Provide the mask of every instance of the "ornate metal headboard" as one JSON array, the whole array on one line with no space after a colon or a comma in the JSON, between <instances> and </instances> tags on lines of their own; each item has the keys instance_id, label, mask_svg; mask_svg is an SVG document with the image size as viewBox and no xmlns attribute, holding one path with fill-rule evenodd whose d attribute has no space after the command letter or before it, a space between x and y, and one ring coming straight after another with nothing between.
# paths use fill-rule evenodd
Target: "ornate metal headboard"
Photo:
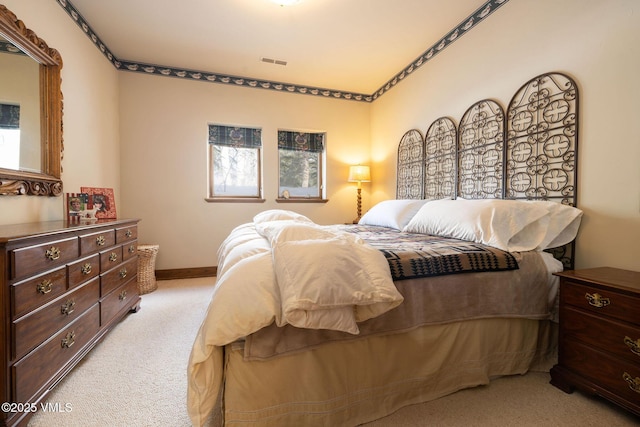
<instances>
[{"instance_id":1,"label":"ornate metal headboard","mask_svg":"<svg viewBox=\"0 0 640 427\"><path fill-rule=\"evenodd\" d=\"M577 207L578 90L574 81L562 73L546 73L529 80L512 97L505 116L503 108L495 101L487 99L475 103L464 113L457 128L453 120L446 117L438 118L430 125L424 138L418 130L413 129L403 135L398 150L396 199L434 199L463 197L468 199L499 198L555 201ZM549 250L569 268L574 267L574 242L563 247Z\"/></svg>"}]
</instances>

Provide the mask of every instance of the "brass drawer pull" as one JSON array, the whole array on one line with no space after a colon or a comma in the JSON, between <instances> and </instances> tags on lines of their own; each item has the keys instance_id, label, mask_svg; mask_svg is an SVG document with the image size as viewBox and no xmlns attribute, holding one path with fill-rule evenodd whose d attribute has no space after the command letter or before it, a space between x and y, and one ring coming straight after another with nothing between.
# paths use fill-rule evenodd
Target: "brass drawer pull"
<instances>
[{"instance_id":1,"label":"brass drawer pull","mask_svg":"<svg viewBox=\"0 0 640 427\"><path fill-rule=\"evenodd\" d=\"M118 260L117 259L118 257L116 252L112 252L109 256L109 260L110 262L114 262Z\"/></svg>"},{"instance_id":2,"label":"brass drawer pull","mask_svg":"<svg viewBox=\"0 0 640 427\"><path fill-rule=\"evenodd\" d=\"M104 246L106 242L106 240L104 236L101 235L96 238L96 244L99 246Z\"/></svg>"},{"instance_id":3,"label":"brass drawer pull","mask_svg":"<svg viewBox=\"0 0 640 427\"><path fill-rule=\"evenodd\" d=\"M128 239L129 238L134 234L129 230L128 229L125 233L125 235Z\"/></svg>"},{"instance_id":4,"label":"brass drawer pull","mask_svg":"<svg viewBox=\"0 0 640 427\"><path fill-rule=\"evenodd\" d=\"M586 293L585 297L590 305L598 308L602 308L607 306L611 303L609 298L603 298L600 294L596 293L592 295L588 293Z\"/></svg>"},{"instance_id":5,"label":"brass drawer pull","mask_svg":"<svg viewBox=\"0 0 640 427\"><path fill-rule=\"evenodd\" d=\"M52 246L50 249L46 250L45 255L47 259L52 260L56 260L60 258L61 253L60 249L55 247L56 246Z\"/></svg>"},{"instance_id":6,"label":"brass drawer pull","mask_svg":"<svg viewBox=\"0 0 640 427\"><path fill-rule=\"evenodd\" d=\"M75 342L75 331L72 331L67 333L65 337L61 341L61 347L64 348L70 348Z\"/></svg>"},{"instance_id":7,"label":"brass drawer pull","mask_svg":"<svg viewBox=\"0 0 640 427\"><path fill-rule=\"evenodd\" d=\"M51 280L47 279L46 279L41 282L42 283L37 284L37 292L44 295L52 291L52 284Z\"/></svg>"},{"instance_id":8,"label":"brass drawer pull","mask_svg":"<svg viewBox=\"0 0 640 427\"><path fill-rule=\"evenodd\" d=\"M132 254L134 253L136 249L135 250L135 245L131 245L128 250L129 253Z\"/></svg>"},{"instance_id":9,"label":"brass drawer pull","mask_svg":"<svg viewBox=\"0 0 640 427\"><path fill-rule=\"evenodd\" d=\"M127 295L127 291L125 290L123 290L119 295L119 299L120 301L124 301L125 300Z\"/></svg>"},{"instance_id":10,"label":"brass drawer pull","mask_svg":"<svg viewBox=\"0 0 640 427\"><path fill-rule=\"evenodd\" d=\"M640 339L639 339L635 341L630 338L631 337L625 336L624 341L625 344L629 347L630 351L639 356L640 356Z\"/></svg>"},{"instance_id":11,"label":"brass drawer pull","mask_svg":"<svg viewBox=\"0 0 640 427\"><path fill-rule=\"evenodd\" d=\"M120 270L119 274L121 279L123 279L127 276L127 272L126 268L122 268L124 269Z\"/></svg>"},{"instance_id":12,"label":"brass drawer pull","mask_svg":"<svg viewBox=\"0 0 640 427\"><path fill-rule=\"evenodd\" d=\"M69 300L61 306L61 314L64 315L68 315L74 312L76 303L75 300Z\"/></svg>"},{"instance_id":13,"label":"brass drawer pull","mask_svg":"<svg viewBox=\"0 0 640 427\"><path fill-rule=\"evenodd\" d=\"M629 388L637 393L640 393L640 377L632 378L632 376L626 372L624 372L623 377L623 378L628 384Z\"/></svg>"},{"instance_id":14,"label":"brass drawer pull","mask_svg":"<svg viewBox=\"0 0 640 427\"><path fill-rule=\"evenodd\" d=\"M82 266L81 267L81 271L83 275L88 275L91 273L92 269L92 265L90 263L86 263Z\"/></svg>"}]
</instances>

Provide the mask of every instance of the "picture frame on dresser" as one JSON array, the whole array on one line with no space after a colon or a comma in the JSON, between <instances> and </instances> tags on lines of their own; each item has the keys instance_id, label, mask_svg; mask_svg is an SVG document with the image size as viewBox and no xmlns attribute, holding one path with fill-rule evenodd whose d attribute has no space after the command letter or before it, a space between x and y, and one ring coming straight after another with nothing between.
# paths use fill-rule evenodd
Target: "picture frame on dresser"
<instances>
[{"instance_id":1,"label":"picture frame on dresser","mask_svg":"<svg viewBox=\"0 0 640 427\"><path fill-rule=\"evenodd\" d=\"M111 188L81 187L81 192L88 195L88 209L95 210L95 217L99 219L116 219L117 217L114 190Z\"/></svg>"}]
</instances>

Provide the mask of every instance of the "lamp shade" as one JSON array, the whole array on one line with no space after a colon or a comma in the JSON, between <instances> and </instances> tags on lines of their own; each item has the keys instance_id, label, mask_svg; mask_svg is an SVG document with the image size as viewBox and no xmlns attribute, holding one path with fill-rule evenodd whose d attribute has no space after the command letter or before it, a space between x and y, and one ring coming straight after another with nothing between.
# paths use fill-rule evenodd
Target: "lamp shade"
<instances>
[{"instance_id":1,"label":"lamp shade","mask_svg":"<svg viewBox=\"0 0 640 427\"><path fill-rule=\"evenodd\" d=\"M355 166L350 166L348 182L371 182L370 173L370 166L357 165Z\"/></svg>"}]
</instances>

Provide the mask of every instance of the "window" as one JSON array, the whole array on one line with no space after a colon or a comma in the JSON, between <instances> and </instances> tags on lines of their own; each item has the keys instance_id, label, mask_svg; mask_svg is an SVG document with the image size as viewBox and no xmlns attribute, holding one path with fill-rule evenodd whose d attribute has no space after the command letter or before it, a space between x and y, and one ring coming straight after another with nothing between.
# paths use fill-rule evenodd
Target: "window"
<instances>
[{"instance_id":1,"label":"window","mask_svg":"<svg viewBox=\"0 0 640 427\"><path fill-rule=\"evenodd\" d=\"M209 136L208 140L209 152L209 198L214 199L262 199L261 169L261 129L236 127L221 125L209 125Z\"/></svg>"},{"instance_id":2,"label":"window","mask_svg":"<svg viewBox=\"0 0 640 427\"><path fill-rule=\"evenodd\" d=\"M279 199L322 199L324 194L323 177L323 162L325 133L305 133L279 130L278 135L279 173Z\"/></svg>"},{"instance_id":3,"label":"window","mask_svg":"<svg viewBox=\"0 0 640 427\"><path fill-rule=\"evenodd\" d=\"M20 105L0 104L0 168L4 168L16 170L20 169Z\"/></svg>"}]
</instances>

